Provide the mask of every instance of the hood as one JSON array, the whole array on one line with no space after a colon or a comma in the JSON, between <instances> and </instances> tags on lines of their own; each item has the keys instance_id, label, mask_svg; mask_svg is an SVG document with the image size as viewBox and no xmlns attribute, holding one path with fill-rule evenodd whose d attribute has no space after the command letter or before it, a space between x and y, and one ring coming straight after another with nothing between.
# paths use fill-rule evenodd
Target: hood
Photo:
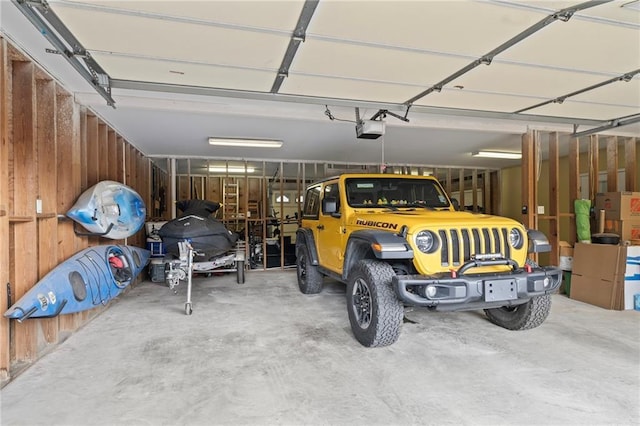
<instances>
[{"instance_id":1,"label":"hood","mask_svg":"<svg viewBox=\"0 0 640 426\"><path fill-rule=\"evenodd\" d=\"M350 226L399 231L403 225L409 226L408 233L410 234L427 227L431 228L438 227L448 228L471 227L523 226L518 222L509 218L469 212L444 210L440 211L410 208L412 209L399 209L395 210L387 209L366 210L362 209L354 211L348 221Z\"/></svg>"}]
</instances>

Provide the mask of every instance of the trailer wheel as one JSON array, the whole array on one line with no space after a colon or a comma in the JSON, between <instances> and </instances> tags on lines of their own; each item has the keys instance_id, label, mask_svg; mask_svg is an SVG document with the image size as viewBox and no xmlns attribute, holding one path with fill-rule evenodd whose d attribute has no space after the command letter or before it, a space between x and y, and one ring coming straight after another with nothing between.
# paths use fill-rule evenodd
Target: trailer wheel
<instances>
[{"instance_id":1,"label":"trailer wheel","mask_svg":"<svg viewBox=\"0 0 640 426\"><path fill-rule=\"evenodd\" d=\"M238 260L237 262L236 260L237 278L237 283L240 284L244 284L245 282L245 262L242 260Z\"/></svg>"}]
</instances>

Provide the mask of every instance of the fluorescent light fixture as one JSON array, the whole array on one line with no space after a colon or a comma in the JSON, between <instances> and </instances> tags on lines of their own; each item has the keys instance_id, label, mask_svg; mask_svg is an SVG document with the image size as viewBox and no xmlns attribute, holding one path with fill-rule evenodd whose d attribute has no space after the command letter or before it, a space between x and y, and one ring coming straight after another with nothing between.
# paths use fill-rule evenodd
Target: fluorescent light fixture
<instances>
[{"instance_id":1,"label":"fluorescent light fixture","mask_svg":"<svg viewBox=\"0 0 640 426\"><path fill-rule=\"evenodd\" d=\"M227 166L229 167L221 166L211 166L208 168L209 172L216 173L255 173L255 167L233 166Z\"/></svg>"},{"instance_id":2,"label":"fluorescent light fixture","mask_svg":"<svg viewBox=\"0 0 640 426\"><path fill-rule=\"evenodd\" d=\"M518 152L491 151L475 151L470 154L475 157L491 158L510 159L522 159L522 154Z\"/></svg>"},{"instance_id":3,"label":"fluorescent light fixture","mask_svg":"<svg viewBox=\"0 0 640 426\"><path fill-rule=\"evenodd\" d=\"M219 146L251 147L281 148L283 142L279 140L261 139L228 138L220 138L210 137L208 141L210 145Z\"/></svg>"}]
</instances>

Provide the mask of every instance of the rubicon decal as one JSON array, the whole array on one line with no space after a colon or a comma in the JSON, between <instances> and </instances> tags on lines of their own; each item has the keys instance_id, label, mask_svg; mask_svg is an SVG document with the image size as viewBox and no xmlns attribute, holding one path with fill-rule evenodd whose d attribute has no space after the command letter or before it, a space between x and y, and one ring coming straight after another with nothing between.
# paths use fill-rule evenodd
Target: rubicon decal
<instances>
[{"instance_id":1,"label":"rubicon decal","mask_svg":"<svg viewBox=\"0 0 640 426\"><path fill-rule=\"evenodd\" d=\"M395 230L398 228L398 224L390 223L388 222L374 221L357 218L356 220L356 224L359 225L379 228Z\"/></svg>"}]
</instances>

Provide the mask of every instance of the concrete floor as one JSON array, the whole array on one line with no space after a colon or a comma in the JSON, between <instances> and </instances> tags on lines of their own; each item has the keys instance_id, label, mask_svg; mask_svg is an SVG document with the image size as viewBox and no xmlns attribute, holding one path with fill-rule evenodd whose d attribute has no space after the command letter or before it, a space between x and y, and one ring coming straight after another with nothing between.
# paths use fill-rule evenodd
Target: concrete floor
<instances>
[{"instance_id":1,"label":"concrete floor","mask_svg":"<svg viewBox=\"0 0 640 426\"><path fill-rule=\"evenodd\" d=\"M408 311L400 340L389 348L365 349L351 335L345 305L344 286L328 280L322 294L308 297L298 291L294 272L247 272L246 285L235 284L235 274L194 279L194 312L190 317L184 314L186 285L180 285L178 296L159 284L144 282L131 289L107 310L1 390L0 425L93 425L328 424L383 425L418 424L580 424L640 424L640 313L609 311L554 295L552 314L539 329L514 333L490 324L481 312L431 313L422 310Z\"/></svg>"}]
</instances>

